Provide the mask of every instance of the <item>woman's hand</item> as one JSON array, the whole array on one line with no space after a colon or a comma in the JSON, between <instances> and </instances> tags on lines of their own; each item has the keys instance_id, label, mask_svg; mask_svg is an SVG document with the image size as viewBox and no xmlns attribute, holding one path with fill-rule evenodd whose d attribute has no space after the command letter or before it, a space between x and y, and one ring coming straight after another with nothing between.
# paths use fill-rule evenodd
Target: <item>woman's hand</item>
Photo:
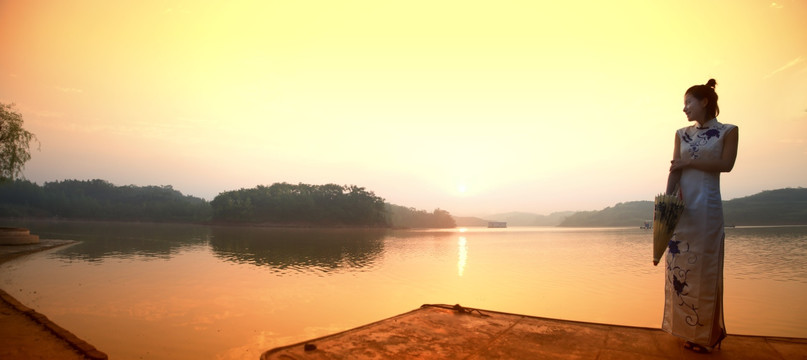
<instances>
[{"instance_id":1,"label":"woman's hand","mask_svg":"<svg viewBox=\"0 0 807 360\"><path fill-rule=\"evenodd\" d=\"M691 159L683 159L679 158L677 159L673 159L671 162L670 172L675 172L681 170L690 166L692 161Z\"/></svg>"}]
</instances>

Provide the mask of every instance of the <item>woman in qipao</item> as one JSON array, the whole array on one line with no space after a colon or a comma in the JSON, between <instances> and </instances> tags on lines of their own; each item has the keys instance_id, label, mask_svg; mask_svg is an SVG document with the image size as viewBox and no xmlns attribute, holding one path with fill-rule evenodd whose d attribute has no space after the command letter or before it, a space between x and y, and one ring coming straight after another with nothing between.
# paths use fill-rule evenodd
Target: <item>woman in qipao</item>
<instances>
[{"instance_id":1,"label":"woman in qipao","mask_svg":"<svg viewBox=\"0 0 807 360\"><path fill-rule=\"evenodd\" d=\"M685 340L684 347L697 352L711 352L726 336L723 308L724 223L720 188L720 173L732 171L736 158L738 145L738 126L718 122L717 117L719 110L715 89L716 81L711 79L704 85L694 85L685 92L683 111L692 125L676 130L674 152L667 187L667 193L681 196L685 204L685 209L670 241L666 258L665 283L665 302L662 329Z\"/></svg>"}]
</instances>

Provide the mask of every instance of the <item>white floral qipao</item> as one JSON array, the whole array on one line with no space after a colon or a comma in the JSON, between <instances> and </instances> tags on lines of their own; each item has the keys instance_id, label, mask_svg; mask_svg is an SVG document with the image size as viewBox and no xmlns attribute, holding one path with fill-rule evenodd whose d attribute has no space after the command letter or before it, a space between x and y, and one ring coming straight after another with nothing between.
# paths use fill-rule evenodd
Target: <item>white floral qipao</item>
<instances>
[{"instance_id":1,"label":"white floral qipao","mask_svg":"<svg viewBox=\"0 0 807 360\"><path fill-rule=\"evenodd\" d=\"M693 343L711 346L717 342L725 330L723 310L724 221L720 188L720 173L687 168L683 170L680 183L685 209L672 237L666 257L665 305L662 329ZM719 123L715 118L700 127L696 124L676 131L680 141L681 159L720 159L726 134L737 126Z\"/></svg>"}]
</instances>

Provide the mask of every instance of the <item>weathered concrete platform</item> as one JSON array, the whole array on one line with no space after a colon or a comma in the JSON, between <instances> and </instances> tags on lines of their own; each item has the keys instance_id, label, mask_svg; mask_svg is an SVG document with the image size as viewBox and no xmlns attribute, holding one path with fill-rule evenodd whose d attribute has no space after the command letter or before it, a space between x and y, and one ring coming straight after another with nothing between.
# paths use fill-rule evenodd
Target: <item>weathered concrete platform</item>
<instances>
[{"instance_id":1,"label":"weathered concrete platform","mask_svg":"<svg viewBox=\"0 0 807 360\"><path fill-rule=\"evenodd\" d=\"M708 354L699 354L683 348L683 341L657 329L568 321L443 305L423 305L420 309L343 332L267 351L262 355L262 359L527 359L801 359L807 359L807 339L728 335L721 347Z\"/></svg>"},{"instance_id":2,"label":"weathered concrete platform","mask_svg":"<svg viewBox=\"0 0 807 360\"><path fill-rule=\"evenodd\" d=\"M25 228L0 227L0 245L11 245L34 244L39 242L39 236L37 235L30 234L30 230Z\"/></svg>"}]
</instances>

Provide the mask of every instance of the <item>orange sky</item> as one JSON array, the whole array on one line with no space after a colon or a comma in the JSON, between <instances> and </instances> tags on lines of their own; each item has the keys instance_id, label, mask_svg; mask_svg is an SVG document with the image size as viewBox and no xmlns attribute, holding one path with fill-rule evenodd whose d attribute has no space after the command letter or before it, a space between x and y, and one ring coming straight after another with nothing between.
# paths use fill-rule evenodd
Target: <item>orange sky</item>
<instances>
[{"instance_id":1,"label":"orange sky","mask_svg":"<svg viewBox=\"0 0 807 360\"><path fill-rule=\"evenodd\" d=\"M443 208L456 215L481 215L507 211L549 212L600 209L623 201L648 200L664 189L675 129L688 125L681 110L685 88L716 77L721 110L720 121L740 125L740 151L735 170L722 178L725 200L777 188L807 185L807 1L729 0L540 2L536 1L135 1L0 1L0 102L13 102L41 143L23 173L37 183L68 179L103 179L118 185L171 185L182 193L213 199L219 192L277 182L354 184L368 188L391 203L425 209Z\"/></svg>"}]
</instances>

